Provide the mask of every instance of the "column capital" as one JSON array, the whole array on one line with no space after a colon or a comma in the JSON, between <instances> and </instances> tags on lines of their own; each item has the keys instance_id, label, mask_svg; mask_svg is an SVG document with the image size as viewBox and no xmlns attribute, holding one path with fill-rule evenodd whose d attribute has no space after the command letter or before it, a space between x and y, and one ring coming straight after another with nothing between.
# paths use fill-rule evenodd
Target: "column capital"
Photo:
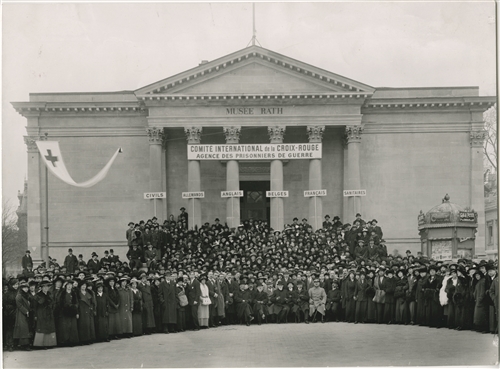
<instances>
[{"instance_id":1,"label":"column capital","mask_svg":"<svg viewBox=\"0 0 500 369\"><path fill-rule=\"evenodd\" d=\"M28 152L37 152L38 150L36 143L36 141L43 141L47 140L47 137L44 135L40 135L42 136L24 136L24 140L27 147Z\"/></svg>"},{"instance_id":2,"label":"column capital","mask_svg":"<svg viewBox=\"0 0 500 369\"><path fill-rule=\"evenodd\" d=\"M239 142L241 127L237 126L227 126L222 128L225 135L226 143L229 144L238 144Z\"/></svg>"},{"instance_id":3,"label":"column capital","mask_svg":"<svg viewBox=\"0 0 500 369\"><path fill-rule=\"evenodd\" d=\"M200 126L193 126L191 127L185 127L184 129L188 143L189 144L200 144L201 140L202 127Z\"/></svg>"},{"instance_id":4,"label":"column capital","mask_svg":"<svg viewBox=\"0 0 500 369\"><path fill-rule=\"evenodd\" d=\"M156 144L157 145L161 145L163 141L164 130L160 127L147 127L146 130L149 140L149 144L152 145Z\"/></svg>"},{"instance_id":5,"label":"column capital","mask_svg":"<svg viewBox=\"0 0 500 369\"><path fill-rule=\"evenodd\" d=\"M325 128L324 124L323 126L307 126L307 133L309 138L309 142L312 143L320 143L322 142L322 138Z\"/></svg>"},{"instance_id":6,"label":"column capital","mask_svg":"<svg viewBox=\"0 0 500 369\"><path fill-rule=\"evenodd\" d=\"M286 128L286 126L269 126L268 129L268 134L270 138L270 143L282 143L283 141L284 136Z\"/></svg>"},{"instance_id":7,"label":"column capital","mask_svg":"<svg viewBox=\"0 0 500 369\"><path fill-rule=\"evenodd\" d=\"M363 129L360 125L355 125L357 126L346 126L345 132L347 144L354 142L360 142L361 140L361 136Z\"/></svg>"},{"instance_id":8,"label":"column capital","mask_svg":"<svg viewBox=\"0 0 500 369\"><path fill-rule=\"evenodd\" d=\"M486 130L473 130L475 131L470 131L470 143L471 147L482 147L487 136L487 134Z\"/></svg>"}]
</instances>

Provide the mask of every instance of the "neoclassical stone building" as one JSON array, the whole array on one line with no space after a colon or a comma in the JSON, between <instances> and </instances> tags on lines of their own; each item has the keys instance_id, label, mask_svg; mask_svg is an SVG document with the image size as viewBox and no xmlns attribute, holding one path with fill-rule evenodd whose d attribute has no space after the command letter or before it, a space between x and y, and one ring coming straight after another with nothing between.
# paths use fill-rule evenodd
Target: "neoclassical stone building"
<instances>
[{"instance_id":1,"label":"neoclassical stone building","mask_svg":"<svg viewBox=\"0 0 500 369\"><path fill-rule=\"evenodd\" d=\"M495 101L495 97L481 97L478 87L376 88L313 66L257 46L251 46L134 91L86 93L32 93L29 102L13 102L15 109L27 119L28 175L28 248L36 247L35 258L40 258L46 241L45 172L34 142L48 134L49 139L59 141L67 168L77 182L87 180L100 170L118 147L124 148L104 181L89 189L71 187L49 174L49 205L50 255L61 259L69 246L87 258L94 249L102 256L104 249L114 248L123 258L126 248L125 231L128 222L151 218L155 211L161 222L172 213L176 218L181 207L187 208L190 226L211 222L217 217L233 226L250 217L268 220L273 228L280 229L294 217L305 218L316 228L326 215L339 215L344 222L351 222L359 211L365 220L377 218L391 249L420 251L421 247L417 226L418 211L430 208L447 192L457 204L474 209L479 215L474 254L481 255L485 252L485 218L483 188L483 114ZM166 199L144 200L144 192L166 192ZM242 197L223 197L222 191L243 191ZM327 190L311 193L323 196L306 197L304 190ZM186 198L185 192L203 194L203 198ZM364 196L345 196L355 192Z\"/></svg>"}]
</instances>

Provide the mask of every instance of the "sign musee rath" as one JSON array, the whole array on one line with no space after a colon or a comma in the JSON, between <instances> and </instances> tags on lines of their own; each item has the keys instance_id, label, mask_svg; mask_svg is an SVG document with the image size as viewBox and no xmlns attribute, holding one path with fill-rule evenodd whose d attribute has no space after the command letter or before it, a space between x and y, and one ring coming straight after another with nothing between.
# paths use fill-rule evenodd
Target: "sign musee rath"
<instances>
[{"instance_id":1,"label":"sign musee rath","mask_svg":"<svg viewBox=\"0 0 500 369\"><path fill-rule=\"evenodd\" d=\"M285 159L322 159L322 143L301 143L299 144L232 144L210 145L188 145L188 160L262 160Z\"/></svg>"}]
</instances>

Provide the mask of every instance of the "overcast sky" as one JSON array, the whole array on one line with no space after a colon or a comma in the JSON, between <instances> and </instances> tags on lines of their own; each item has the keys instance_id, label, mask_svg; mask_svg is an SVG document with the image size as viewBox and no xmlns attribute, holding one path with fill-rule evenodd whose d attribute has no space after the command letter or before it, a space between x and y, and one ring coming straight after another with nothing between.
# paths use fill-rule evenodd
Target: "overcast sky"
<instances>
[{"instance_id":1,"label":"overcast sky","mask_svg":"<svg viewBox=\"0 0 500 369\"><path fill-rule=\"evenodd\" d=\"M247 47L252 35L252 3L227 3L77 4L25 4L3 3L2 114L3 195L17 206L17 191L22 189L27 170L27 156L24 141L26 119L15 112L10 103L14 101L29 101L29 92L85 92L134 90L198 65L202 59L211 60ZM257 40L265 48L375 87L466 86L479 86L481 95L495 95L495 17L493 1L481 2L453 2L289 3L256 3Z\"/></svg>"}]
</instances>

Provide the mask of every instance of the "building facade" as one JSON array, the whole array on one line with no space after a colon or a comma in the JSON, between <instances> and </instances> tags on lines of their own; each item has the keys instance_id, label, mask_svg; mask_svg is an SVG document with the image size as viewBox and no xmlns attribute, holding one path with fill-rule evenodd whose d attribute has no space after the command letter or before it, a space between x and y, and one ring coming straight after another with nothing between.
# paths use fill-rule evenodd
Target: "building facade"
<instances>
[{"instance_id":1,"label":"building facade","mask_svg":"<svg viewBox=\"0 0 500 369\"><path fill-rule=\"evenodd\" d=\"M128 222L151 218L155 213L161 222L172 214L176 217L183 206L188 213L190 226L211 222L217 217L233 227L249 217L268 220L274 229L280 230L295 217L304 218L315 228L319 227L325 215L339 215L344 222L351 222L358 211L365 220L377 219L390 249L421 251L416 218L420 210L429 208L445 193L479 213L475 254L485 254L485 211L483 189L483 112L495 103L495 97L480 97L478 87L375 88L256 46L251 46L134 91L102 93L30 93L30 101L12 103L17 111L27 118L28 176L28 248L45 245L47 220L49 225L50 255L60 260L69 246L86 257L92 252L112 248L123 256L126 249L125 230ZM58 140L67 167L76 182L87 180L100 170L118 147L124 148L104 181L89 189L71 187L49 174L47 178L35 144L36 140L45 139L45 132L49 140ZM200 156L203 150L230 150L233 154L245 149L246 155ZM166 192L165 199L144 200L144 192ZM243 197L223 197L222 191L243 191ZM45 185L49 187L49 219L45 207ZM279 150L285 154L260 155L259 150ZM304 196L307 190L327 190L311 193L323 196ZM185 198L191 194L203 192L204 198Z\"/></svg>"}]
</instances>

